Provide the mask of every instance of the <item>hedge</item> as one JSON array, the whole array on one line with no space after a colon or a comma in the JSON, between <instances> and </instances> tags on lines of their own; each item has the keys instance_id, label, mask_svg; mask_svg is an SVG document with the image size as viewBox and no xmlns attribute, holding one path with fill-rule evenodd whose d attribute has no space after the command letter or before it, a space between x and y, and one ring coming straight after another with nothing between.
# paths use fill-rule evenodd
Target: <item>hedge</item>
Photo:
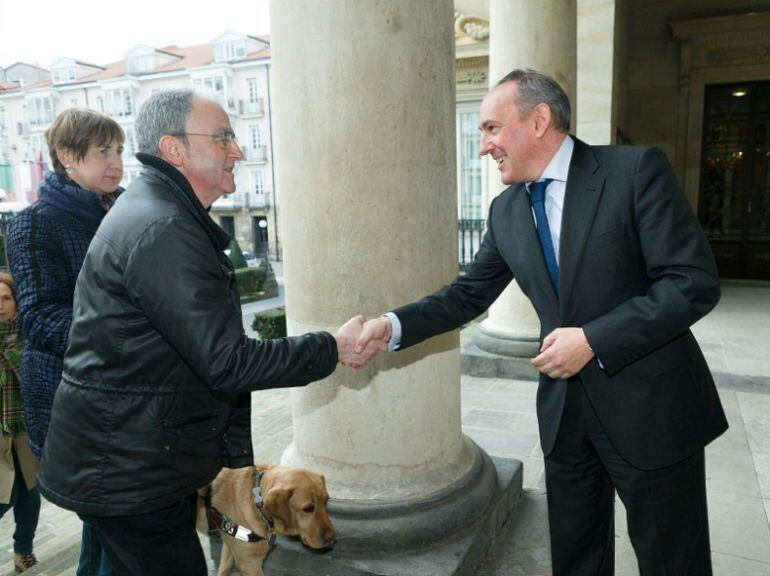
<instances>
[{"instance_id":1,"label":"hedge","mask_svg":"<svg viewBox=\"0 0 770 576\"><path fill-rule=\"evenodd\" d=\"M244 268L235 269L235 276L241 297L263 291L267 272L263 267L249 268Z\"/></svg>"},{"instance_id":2,"label":"hedge","mask_svg":"<svg viewBox=\"0 0 770 576\"><path fill-rule=\"evenodd\" d=\"M237 241L233 238L229 246L230 250L229 258L231 261L235 269L244 268L247 266L246 262L241 249Z\"/></svg>"},{"instance_id":3,"label":"hedge","mask_svg":"<svg viewBox=\"0 0 770 576\"><path fill-rule=\"evenodd\" d=\"M273 339L287 336L285 307L276 308L256 313L252 326L253 330L257 331L262 339Z\"/></svg>"}]
</instances>

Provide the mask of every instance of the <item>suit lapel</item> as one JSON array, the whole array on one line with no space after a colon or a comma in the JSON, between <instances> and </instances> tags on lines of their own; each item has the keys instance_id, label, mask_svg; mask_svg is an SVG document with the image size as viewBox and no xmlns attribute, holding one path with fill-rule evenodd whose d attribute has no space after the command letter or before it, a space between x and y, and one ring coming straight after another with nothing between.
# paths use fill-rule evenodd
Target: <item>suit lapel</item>
<instances>
[{"instance_id":1,"label":"suit lapel","mask_svg":"<svg viewBox=\"0 0 770 576\"><path fill-rule=\"evenodd\" d=\"M548 305L558 309L558 300L549 277L542 250L535 226L530 198L524 184L520 184L518 191L512 202L512 206L514 230L522 231L516 237L523 260L528 263L527 272L531 273L532 283L532 288L538 295L547 295ZM535 298L534 294L529 294L531 299Z\"/></svg>"},{"instance_id":2,"label":"suit lapel","mask_svg":"<svg viewBox=\"0 0 770 576\"><path fill-rule=\"evenodd\" d=\"M571 287L576 275L603 191L605 178L598 170L599 166L590 147L575 137L575 145L568 175L563 211L559 253L560 306L563 317L572 293Z\"/></svg>"}]
</instances>

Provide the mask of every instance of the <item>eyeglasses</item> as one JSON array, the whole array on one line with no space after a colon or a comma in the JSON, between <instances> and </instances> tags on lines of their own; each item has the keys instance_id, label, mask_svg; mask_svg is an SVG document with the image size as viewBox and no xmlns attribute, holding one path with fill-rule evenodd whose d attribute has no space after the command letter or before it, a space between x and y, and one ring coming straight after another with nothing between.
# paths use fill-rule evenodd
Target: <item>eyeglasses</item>
<instances>
[{"instance_id":1,"label":"eyeglasses","mask_svg":"<svg viewBox=\"0 0 770 576\"><path fill-rule=\"evenodd\" d=\"M205 136L209 137L214 141L219 143L222 148L227 148L234 143L237 145L237 138L234 132L230 131L222 131L213 134L184 132L169 134L172 136Z\"/></svg>"}]
</instances>

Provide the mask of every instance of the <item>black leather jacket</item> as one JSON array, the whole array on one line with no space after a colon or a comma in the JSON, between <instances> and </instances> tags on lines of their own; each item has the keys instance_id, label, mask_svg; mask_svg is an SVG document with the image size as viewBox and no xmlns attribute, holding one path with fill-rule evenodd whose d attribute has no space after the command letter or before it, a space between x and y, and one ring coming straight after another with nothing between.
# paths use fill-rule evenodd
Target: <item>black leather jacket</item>
<instances>
[{"instance_id":1,"label":"black leather jacket","mask_svg":"<svg viewBox=\"0 0 770 576\"><path fill-rule=\"evenodd\" d=\"M270 388L300 386L330 375L338 362L334 337L325 331L276 340L256 340L245 337L233 270L223 251L230 239L206 213L186 179L177 170L157 157L138 154L145 168L104 219L88 251L76 286L73 318L62 381L56 394L38 482L43 496L61 507L90 515L124 515L152 511L189 496L196 489L211 481L222 465L242 466L252 462L249 391Z\"/></svg>"}]
</instances>

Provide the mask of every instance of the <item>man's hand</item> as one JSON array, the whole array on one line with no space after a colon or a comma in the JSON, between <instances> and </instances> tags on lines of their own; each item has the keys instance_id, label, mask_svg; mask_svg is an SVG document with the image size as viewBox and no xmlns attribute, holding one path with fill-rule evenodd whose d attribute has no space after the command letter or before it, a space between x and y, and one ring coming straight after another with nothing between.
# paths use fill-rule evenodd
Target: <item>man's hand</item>
<instances>
[{"instance_id":1,"label":"man's hand","mask_svg":"<svg viewBox=\"0 0 770 576\"><path fill-rule=\"evenodd\" d=\"M356 344L356 352L362 352L374 342L380 350L387 350L392 334L392 326L390 320L387 316L380 316L380 317L368 320L364 324Z\"/></svg>"},{"instance_id":2,"label":"man's hand","mask_svg":"<svg viewBox=\"0 0 770 576\"><path fill-rule=\"evenodd\" d=\"M553 378L559 378L566 379L578 373L595 355L591 349L582 328L571 327L567 328L558 328L545 337L539 355L532 359L531 363L541 372Z\"/></svg>"},{"instance_id":3,"label":"man's hand","mask_svg":"<svg viewBox=\"0 0 770 576\"><path fill-rule=\"evenodd\" d=\"M362 347L357 352L357 341L364 325L364 317L359 315L352 318L340 327L335 337L337 344L339 361L346 366L356 369L362 368L373 357L380 351L387 350L387 342L383 343L379 340L373 340Z\"/></svg>"}]
</instances>

